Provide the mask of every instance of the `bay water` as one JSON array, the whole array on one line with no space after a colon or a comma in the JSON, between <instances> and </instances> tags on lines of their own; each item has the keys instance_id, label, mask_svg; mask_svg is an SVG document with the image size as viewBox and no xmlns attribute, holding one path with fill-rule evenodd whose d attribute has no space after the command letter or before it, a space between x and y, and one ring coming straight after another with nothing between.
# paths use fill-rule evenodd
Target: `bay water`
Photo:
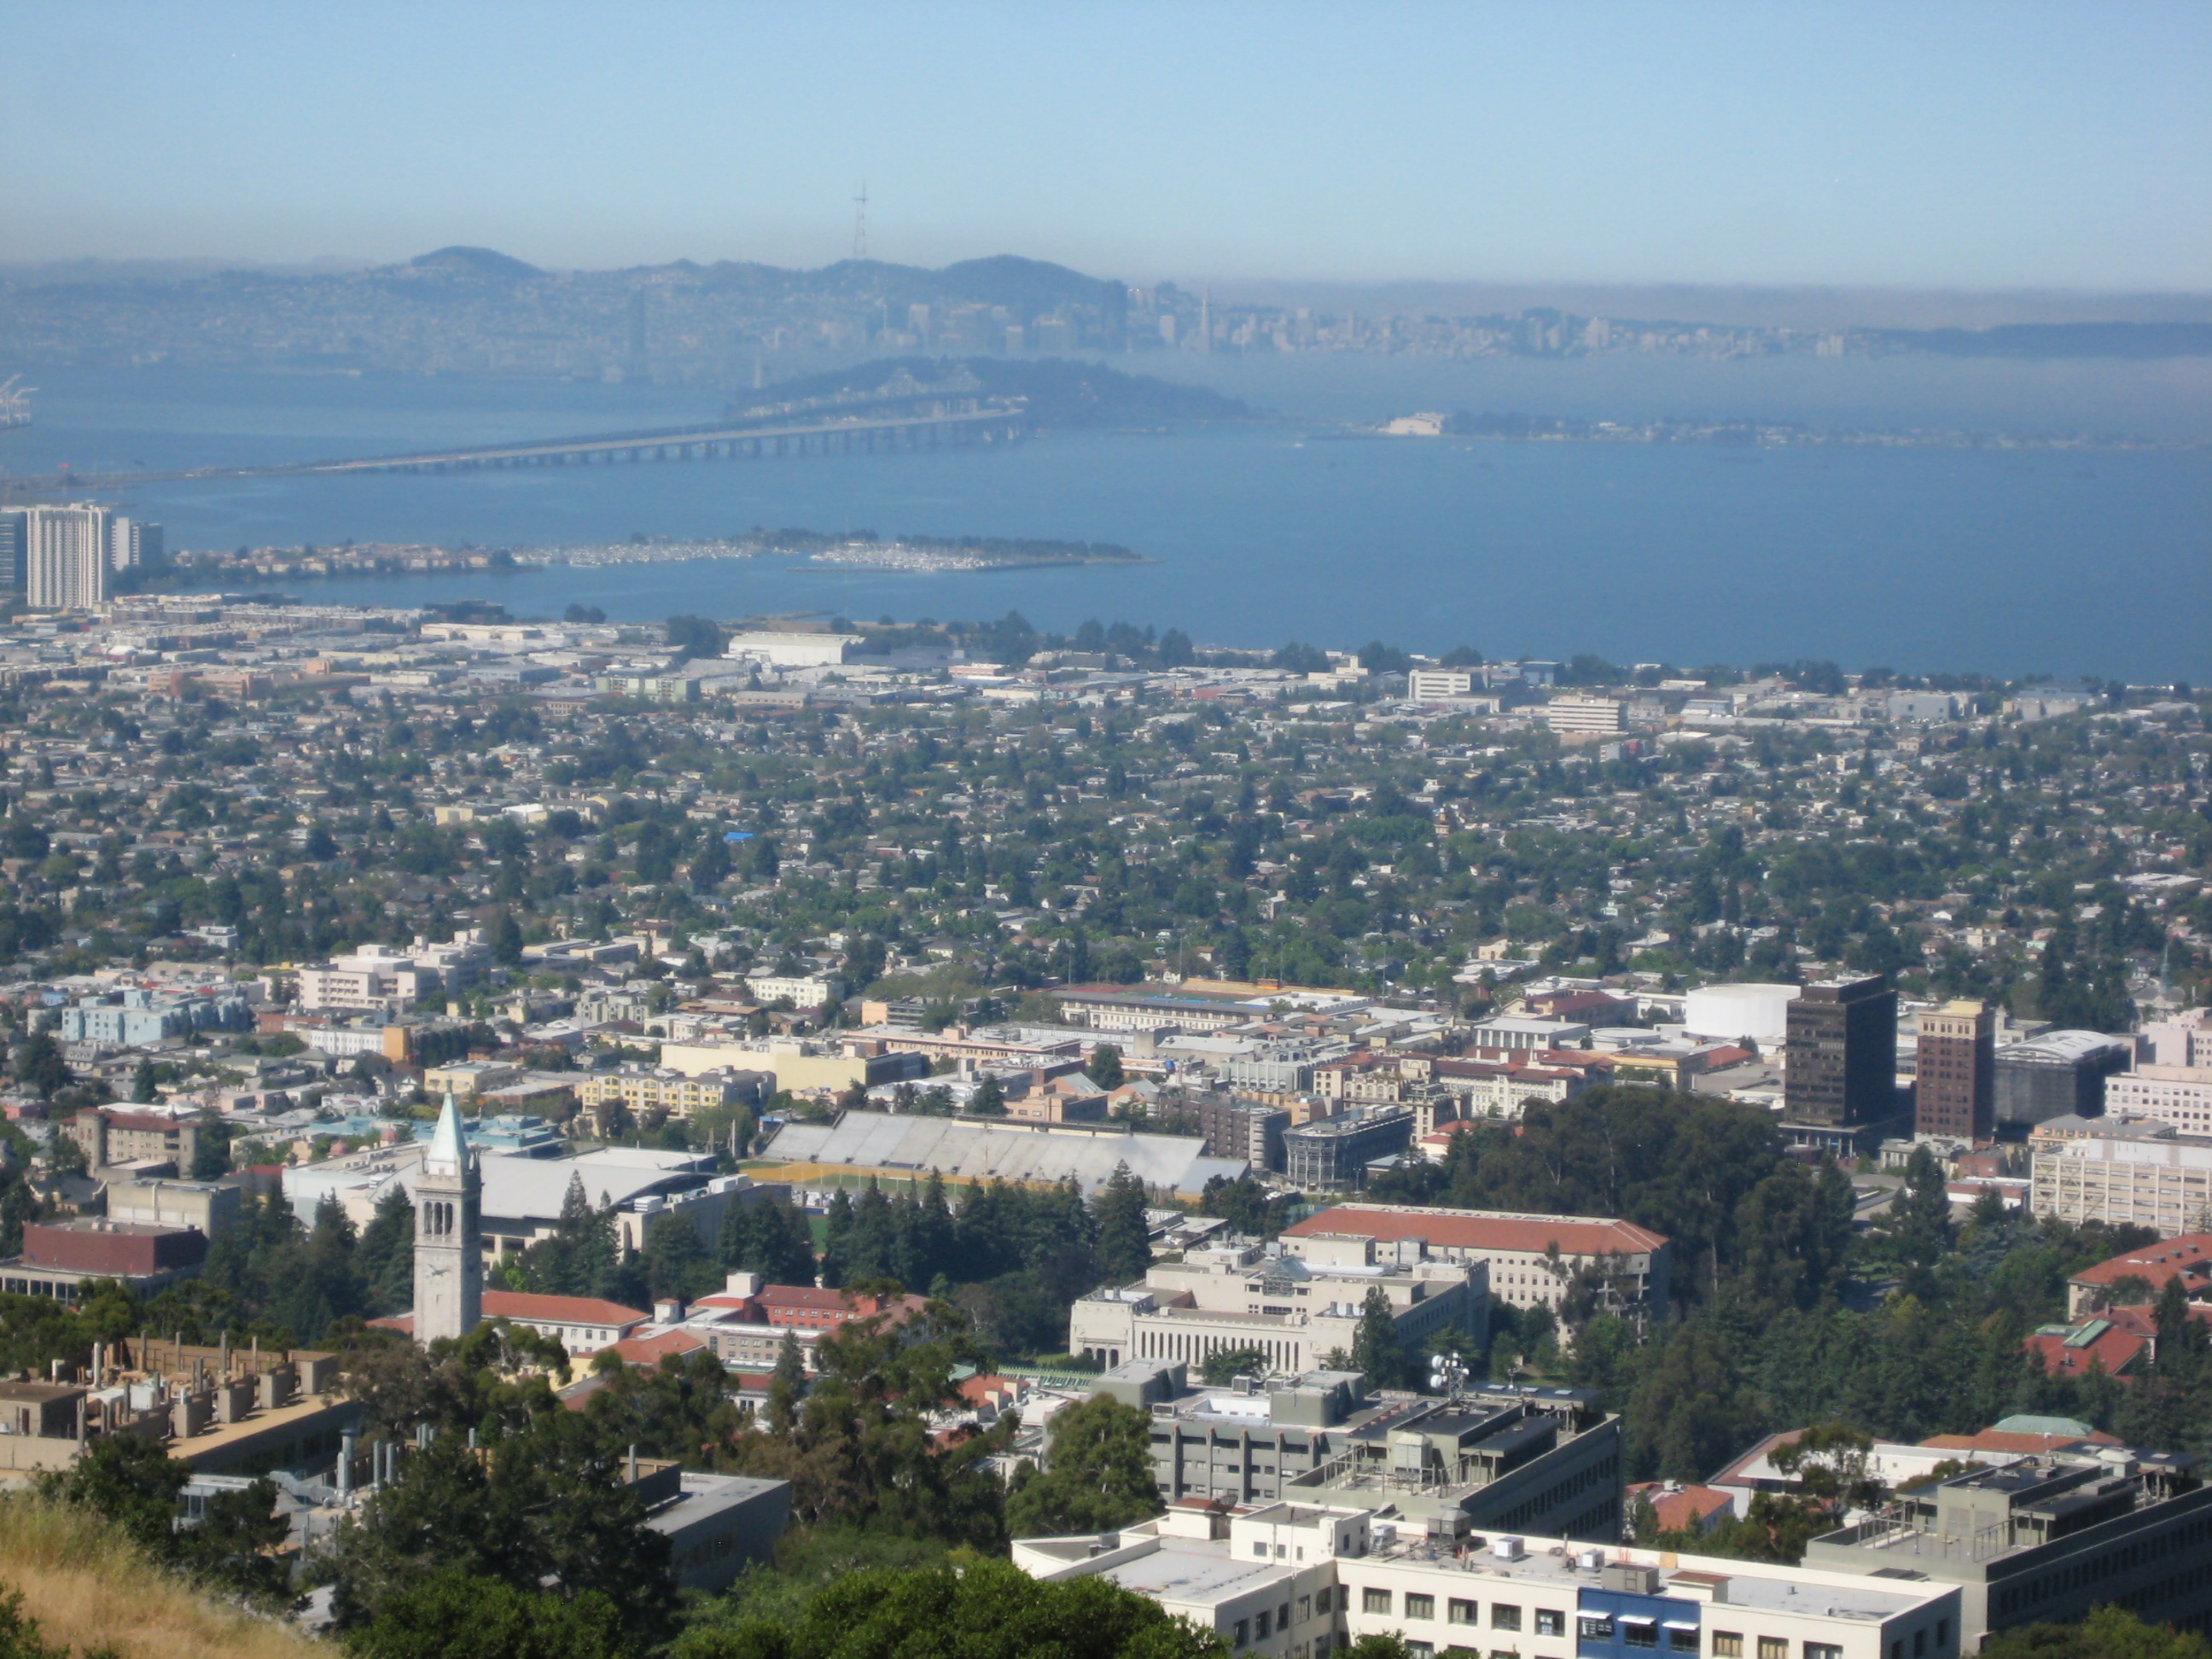
<instances>
[{"instance_id":1,"label":"bay water","mask_svg":"<svg viewBox=\"0 0 2212 1659\"><path fill-rule=\"evenodd\" d=\"M781 557L287 584L301 599L394 605L480 598L544 617L579 602L625 620L807 612L902 620L1023 614L1040 628L1070 629L1087 617L1183 629L1204 644L1357 646L1375 638L1409 648L1694 664L1824 657L1857 667L2118 677L2140 682L2212 679L2212 450L2194 447L2100 450L1644 446L1346 438L1336 423L1452 406L1614 419L1752 416L1826 425L2132 432L2193 446L2212 437L2207 363L2042 364L1790 359L1745 362L1138 359L1127 366L1203 380L1267 410L1270 421L1159 433L1062 429L1000 449L397 476L210 480L143 488L116 504L165 525L171 548L405 540L526 550L651 537L727 537L757 526L1120 542L1146 563L927 574L808 568ZM38 373L37 424L0 435L0 471L254 465L713 419L727 395L718 388L410 376L53 368Z\"/></svg>"}]
</instances>

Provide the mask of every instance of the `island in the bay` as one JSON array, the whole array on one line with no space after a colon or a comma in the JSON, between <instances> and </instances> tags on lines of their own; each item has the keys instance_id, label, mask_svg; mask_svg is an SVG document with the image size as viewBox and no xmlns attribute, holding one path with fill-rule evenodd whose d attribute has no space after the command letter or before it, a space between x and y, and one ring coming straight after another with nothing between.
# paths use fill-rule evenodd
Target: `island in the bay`
<instances>
[{"instance_id":1,"label":"island in the bay","mask_svg":"<svg viewBox=\"0 0 2212 1659\"><path fill-rule=\"evenodd\" d=\"M804 528L764 529L757 526L740 535L717 539L634 537L618 544L532 550L532 556L550 562L591 564L674 562L699 559L795 556L803 565L933 573L1065 565L1140 563L1147 561L1119 544L1033 538L937 537L906 534L884 538L868 529L832 534Z\"/></svg>"},{"instance_id":2,"label":"island in the bay","mask_svg":"<svg viewBox=\"0 0 2212 1659\"><path fill-rule=\"evenodd\" d=\"M2197 447L2192 443L2109 432L1990 430L1942 428L1817 428L1797 422L1753 418L1718 419L1593 420L1511 412L1472 413L1462 410L1401 415L1376 426L1352 426L1338 435L1457 439L1496 441L1779 447L1815 447L2064 450L2163 449Z\"/></svg>"},{"instance_id":3,"label":"island in the bay","mask_svg":"<svg viewBox=\"0 0 2212 1659\"><path fill-rule=\"evenodd\" d=\"M401 576L476 572L502 574L558 564L578 566L672 562L794 555L803 566L934 573L993 570L1063 565L1135 564L1150 562L1127 547L1115 543L1031 538L879 536L872 530L828 533L803 528L756 528L720 538L634 535L618 541L547 547L374 543L176 550L161 566L131 572L124 587L155 590L210 580L251 582L376 575Z\"/></svg>"}]
</instances>

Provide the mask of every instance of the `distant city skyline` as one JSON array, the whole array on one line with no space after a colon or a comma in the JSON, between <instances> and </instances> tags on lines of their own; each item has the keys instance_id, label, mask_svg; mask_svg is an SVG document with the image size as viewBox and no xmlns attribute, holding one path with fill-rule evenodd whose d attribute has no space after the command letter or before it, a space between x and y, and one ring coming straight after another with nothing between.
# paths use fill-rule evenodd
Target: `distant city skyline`
<instances>
[{"instance_id":1,"label":"distant city skyline","mask_svg":"<svg viewBox=\"0 0 2212 1659\"><path fill-rule=\"evenodd\" d=\"M71 67L25 76L0 111L0 241L10 262L101 258L392 261L460 241L558 268L737 259L816 267L851 253L854 193L867 180L870 254L924 266L1006 250L1126 280L1694 283L2204 292L2212 276L2212 10L2185 4L1849 5L1117 6L1047 10L993 5L760 9L667 3L501 9L402 3L302 9L230 0L180 13L102 0L20 0L9 10L15 61Z\"/></svg>"}]
</instances>

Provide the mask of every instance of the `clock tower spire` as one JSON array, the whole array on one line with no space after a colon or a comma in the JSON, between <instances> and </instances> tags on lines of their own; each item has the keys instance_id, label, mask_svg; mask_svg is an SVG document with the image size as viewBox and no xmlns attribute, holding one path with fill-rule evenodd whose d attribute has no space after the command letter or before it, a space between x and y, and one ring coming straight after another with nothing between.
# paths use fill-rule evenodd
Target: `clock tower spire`
<instances>
[{"instance_id":1,"label":"clock tower spire","mask_svg":"<svg viewBox=\"0 0 2212 1659\"><path fill-rule=\"evenodd\" d=\"M441 1338L465 1336L481 1319L483 1269L480 1231L481 1176L476 1155L468 1144L453 1096L448 1091L416 1183L413 1334L423 1347Z\"/></svg>"}]
</instances>

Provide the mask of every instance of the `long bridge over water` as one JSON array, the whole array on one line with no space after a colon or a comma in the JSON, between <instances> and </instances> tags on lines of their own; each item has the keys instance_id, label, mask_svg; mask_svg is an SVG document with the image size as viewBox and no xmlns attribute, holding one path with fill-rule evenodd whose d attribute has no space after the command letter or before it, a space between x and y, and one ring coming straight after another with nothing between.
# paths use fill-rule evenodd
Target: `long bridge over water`
<instances>
[{"instance_id":1,"label":"long bridge over water","mask_svg":"<svg viewBox=\"0 0 2212 1659\"><path fill-rule=\"evenodd\" d=\"M911 412L824 414L779 420L738 419L714 423L415 452L401 454L256 466L100 473L65 471L0 479L0 495L25 497L183 482L383 473L441 473L478 469L868 453L1014 441L1027 430L1027 411L1018 404L976 401L947 409L941 403Z\"/></svg>"}]
</instances>

